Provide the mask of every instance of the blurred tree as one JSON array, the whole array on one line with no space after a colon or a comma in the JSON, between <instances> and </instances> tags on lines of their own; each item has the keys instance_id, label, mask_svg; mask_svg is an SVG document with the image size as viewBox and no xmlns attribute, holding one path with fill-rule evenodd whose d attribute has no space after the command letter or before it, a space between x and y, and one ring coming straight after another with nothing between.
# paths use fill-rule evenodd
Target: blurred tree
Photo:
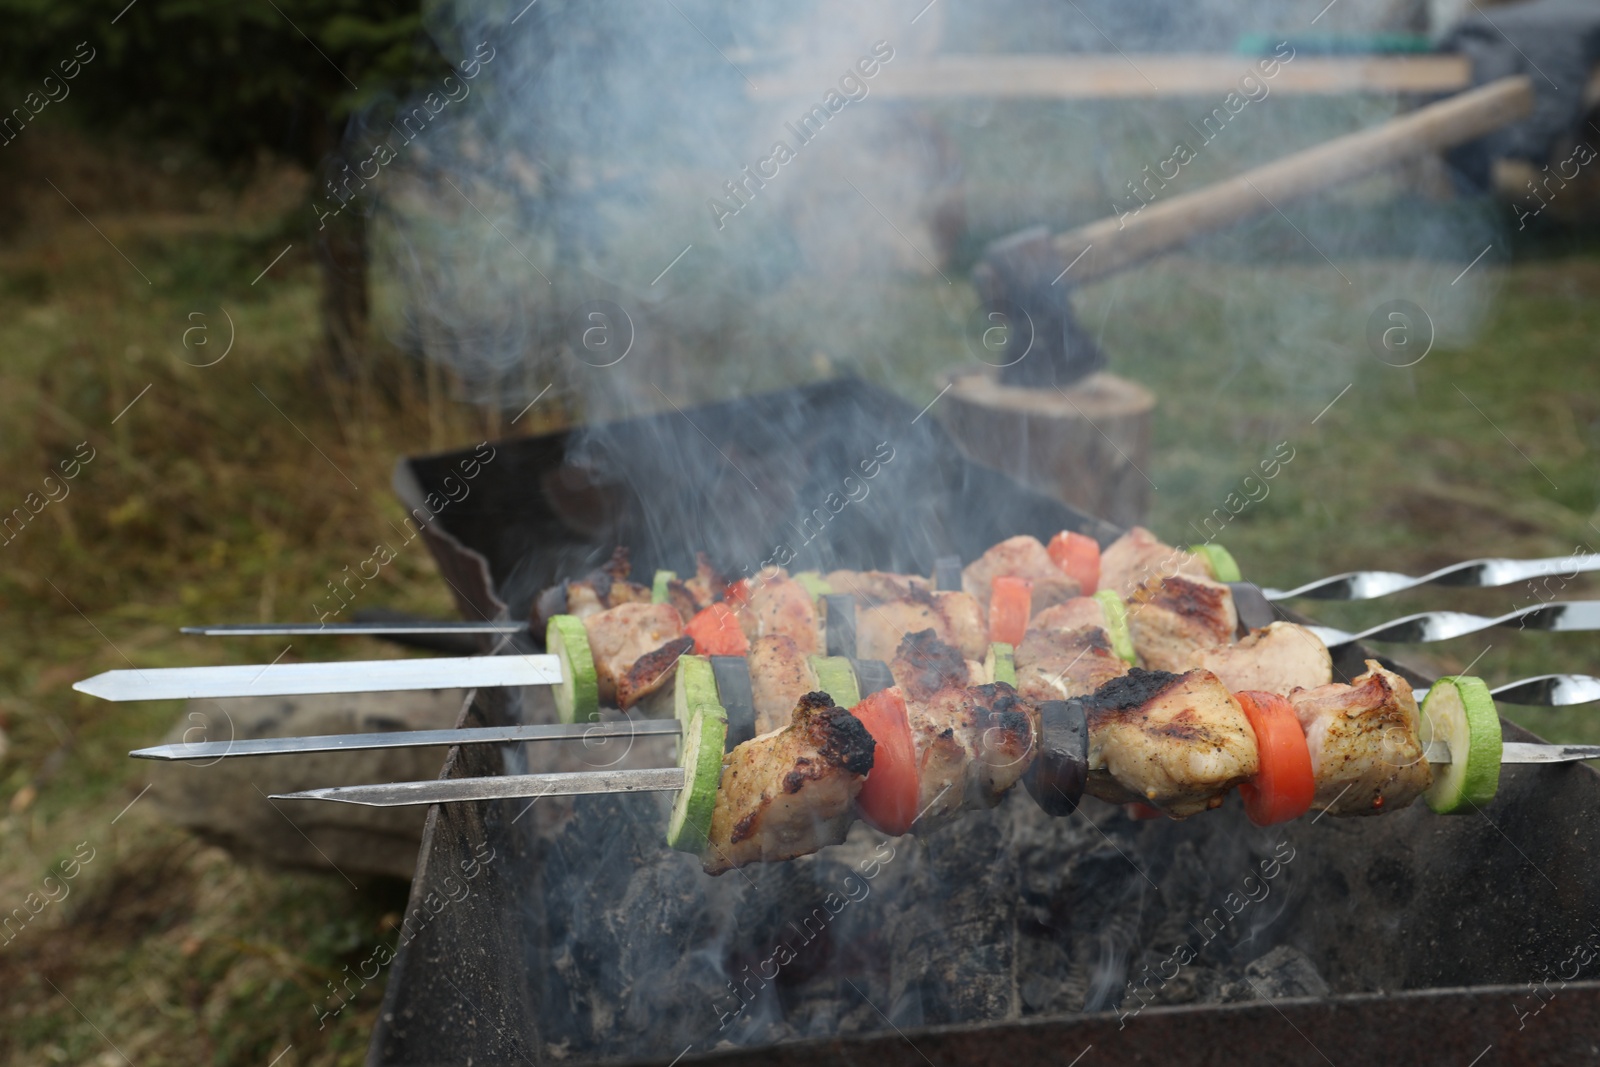
<instances>
[{"instance_id":1,"label":"blurred tree","mask_svg":"<svg viewBox=\"0 0 1600 1067\"><path fill-rule=\"evenodd\" d=\"M382 108L428 79L435 82L451 70L424 30L422 0L245 0L223 3L212 0L0 0L0 79L19 101L85 42L97 53L71 84L72 113L91 128L187 142L221 165L246 166L264 151L291 159L317 176L312 195L326 197L323 175L351 117ZM351 375L365 342L369 306L367 211L344 210L320 224L309 203L305 215L318 251L327 355L336 374Z\"/></svg>"}]
</instances>

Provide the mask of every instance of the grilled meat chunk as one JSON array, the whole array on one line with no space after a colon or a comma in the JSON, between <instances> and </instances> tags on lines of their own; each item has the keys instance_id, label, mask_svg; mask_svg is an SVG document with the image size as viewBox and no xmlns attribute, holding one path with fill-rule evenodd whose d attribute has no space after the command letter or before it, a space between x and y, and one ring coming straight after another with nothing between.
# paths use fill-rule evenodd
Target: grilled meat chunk
<instances>
[{"instance_id":1,"label":"grilled meat chunk","mask_svg":"<svg viewBox=\"0 0 1600 1067\"><path fill-rule=\"evenodd\" d=\"M1084 701L1090 740L1088 793L1114 803L1136 801L1151 804L1178 819L1219 805L1228 790L1257 773L1259 766L1255 736L1238 702L1215 675L1202 669L1179 675L1136 668L1104 685Z\"/></svg>"},{"instance_id":2,"label":"grilled meat chunk","mask_svg":"<svg viewBox=\"0 0 1600 1067\"><path fill-rule=\"evenodd\" d=\"M864 659L891 660L906 634L932 629L940 640L955 647L968 659L981 660L989 649L985 615L975 598L963 592L913 590L910 596L857 608L857 656Z\"/></svg>"},{"instance_id":3,"label":"grilled meat chunk","mask_svg":"<svg viewBox=\"0 0 1600 1067\"><path fill-rule=\"evenodd\" d=\"M1419 736L1420 713L1408 681L1367 659L1368 671L1349 684L1333 683L1292 692L1288 697L1306 734L1317 786L1312 809L1350 815L1377 814L1407 806L1431 785L1433 776Z\"/></svg>"},{"instance_id":4,"label":"grilled meat chunk","mask_svg":"<svg viewBox=\"0 0 1600 1067\"><path fill-rule=\"evenodd\" d=\"M1193 665L1199 650L1230 643L1237 628L1237 616L1230 588L1207 578L1171 576L1149 580L1135 590L1128 604L1128 623L1135 651L1146 667L1157 671L1181 672Z\"/></svg>"},{"instance_id":5,"label":"grilled meat chunk","mask_svg":"<svg viewBox=\"0 0 1600 1067\"><path fill-rule=\"evenodd\" d=\"M801 697L817 688L817 681L807 655L800 651L793 639L784 634L769 634L752 641L747 659L756 719L755 733L762 734L782 728L789 720Z\"/></svg>"},{"instance_id":6,"label":"grilled meat chunk","mask_svg":"<svg viewBox=\"0 0 1600 1067\"><path fill-rule=\"evenodd\" d=\"M1078 596L1081 590L1076 580L1066 575L1050 557L1044 546L1037 538L1023 535L1010 538L992 547L963 570L963 590L974 597L986 610L990 601L993 581L996 577L1011 576L1028 579L1032 585L1032 608L1036 612Z\"/></svg>"},{"instance_id":7,"label":"grilled meat chunk","mask_svg":"<svg viewBox=\"0 0 1600 1067\"><path fill-rule=\"evenodd\" d=\"M826 693L814 692L802 696L787 727L745 741L725 756L707 847L701 857L705 872L716 875L751 862L789 860L843 841L853 817L853 803L873 763L875 743L863 724L846 710L833 705Z\"/></svg>"},{"instance_id":8,"label":"grilled meat chunk","mask_svg":"<svg viewBox=\"0 0 1600 1067\"><path fill-rule=\"evenodd\" d=\"M814 598L804 586L790 578L779 569L774 568L763 572L749 583L749 602L738 610L740 625L747 638L752 641L770 634L782 634L792 639L801 652L809 654L822 651L819 620Z\"/></svg>"},{"instance_id":9,"label":"grilled meat chunk","mask_svg":"<svg viewBox=\"0 0 1600 1067\"><path fill-rule=\"evenodd\" d=\"M681 617L671 605L629 602L583 618L598 677L599 696L602 703L615 704L619 701L619 688L635 699L647 692L644 676L628 682L630 670L643 658L662 649L669 642L683 637ZM657 687L664 682L656 677Z\"/></svg>"},{"instance_id":10,"label":"grilled meat chunk","mask_svg":"<svg viewBox=\"0 0 1600 1067\"><path fill-rule=\"evenodd\" d=\"M933 592L930 579L915 575L902 575L889 572L837 570L826 575L825 579L834 593L855 595L859 608L907 598L917 593Z\"/></svg>"},{"instance_id":11,"label":"grilled meat chunk","mask_svg":"<svg viewBox=\"0 0 1600 1067\"><path fill-rule=\"evenodd\" d=\"M958 649L939 640L934 630L928 629L905 635L890 664L892 675L909 700L926 701L939 691L948 688L965 688L972 680L972 673L968 662Z\"/></svg>"},{"instance_id":12,"label":"grilled meat chunk","mask_svg":"<svg viewBox=\"0 0 1600 1067\"><path fill-rule=\"evenodd\" d=\"M1297 688L1310 689L1330 683L1332 679L1332 661L1328 649L1314 633L1294 623L1277 621L1252 632L1235 644L1198 649L1190 666L1208 669L1220 678L1230 691L1265 691L1285 696Z\"/></svg>"},{"instance_id":13,"label":"grilled meat chunk","mask_svg":"<svg viewBox=\"0 0 1600 1067\"><path fill-rule=\"evenodd\" d=\"M670 579L667 583L667 601L678 613L685 625L690 621L702 610L709 605L708 601L704 602L695 594L690 584L680 579Z\"/></svg>"},{"instance_id":14,"label":"grilled meat chunk","mask_svg":"<svg viewBox=\"0 0 1600 1067\"><path fill-rule=\"evenodd\" d=\"M1075 597L1035 613L1028 626L1028 630L1068 631L1086 628L1106 629L1108 624L1103 604L1093 597Z\"/></svg>"},{"instance_id":15,"label":"grilled meat chunk","mask_svg":"<svg viewBox=\"0 0 1600 1067\"><path fill-rule=\"evenodd\" d=\"M1130 598L1137 589L1151 579L1178 575L1208 579L1213 578L1209 566L1201 557L1163 543L1146 528L1135 526L1102 552L1099 589L1113 589L1125 599Z\"/></svg>"},{"instance_id":16,"label":"grilled meat chunk","mask_svg":"<svg viewBox=\"0 0 1600 1067\"><path fill-rule=\"evenodd\" d=\"M674 678L678 660L684 655L692 652L695 644L693 637L684 636L669 640L658 648L639 657L625 673L616 679L616 704L621 709L628 709L670 686Z\"/></svg>"},{"instance_id":17,"label":"grilled meat chunk","mask_svg":"<svg viewBox=\"0 0 1600 1067\"><path fill-rule=\"evenodd\" d=\"M651 600L650 590L627 580L631 571L628 549L618 546L605 564L579 579L562 582L543 591L535 601L535 616L539 632L543 632L551 616L558 614L569 614L583 618L626 603L647 603Z\"/></svg>"},{"instance_id":18,"label":"grilled meat chunk","mask_svg":"<svg viewBox=\"0 0 1600 1067\"><path fill-rule=\"evenodd\" d=\"M993 808L1021 778L1036 756L1038 710L1004 682L969 687L941 689L925 700L907 699L908 718L919 767L920 781L918 830L925 830L953 819L963 809Z\"/></svg>"},{"instance_id":19,"label":"grilled meat chunk","mask_svg":"<svg viewBox=\"0 0 1600 1067\"><path fill-rule=\"evenodd\" d=\"M1018 692L1030 701L1058 700L1091 694L1106 682L1128 673L1129 664L1113 652L1106 632L1096 625L1072 629L1048 629L1030 628L1014 655Z\"/></svg>"}]
</instances>

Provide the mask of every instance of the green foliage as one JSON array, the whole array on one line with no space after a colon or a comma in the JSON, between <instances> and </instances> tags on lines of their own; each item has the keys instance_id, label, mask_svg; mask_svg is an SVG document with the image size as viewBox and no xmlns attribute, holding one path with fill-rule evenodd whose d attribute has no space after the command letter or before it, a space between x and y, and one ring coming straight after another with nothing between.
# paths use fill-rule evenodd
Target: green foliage
<instances>
[{"instance_id":1,"label":"green foliage","mask_svg":"<svg viewBox=\"0 0 1600 1067\"><path fill-rule=\"evenodd\" d=\"M239 4L196 0L107 0L66 4L43 0L0 0L0 79L7 111L51 74L85 41L96 54L71 83L64 105L89 128L191 143L221 163L248 161L264 149L312 167L335 145L339 123L351 113L404 93L419 80L447 73L446 65L424 31L420 3L385 4L369 0L257 0Z\"/></svg>"}]
</instances>

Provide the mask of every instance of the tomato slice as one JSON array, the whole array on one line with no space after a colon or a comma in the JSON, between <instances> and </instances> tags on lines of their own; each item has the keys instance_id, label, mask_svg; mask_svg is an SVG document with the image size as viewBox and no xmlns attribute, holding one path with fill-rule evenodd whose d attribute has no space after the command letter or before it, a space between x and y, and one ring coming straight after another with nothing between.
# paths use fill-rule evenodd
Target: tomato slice
<instances>
[{"instance_id":1,"label":"tomato slice","mask_svg":"<svg viewBox=\"0 0 1600 1067\"><path fill-rule=\"evenodd\" d=\"M727 585L724 590L724 598L725 602L749 605L751 598L751 592L748 579L740 579Z\"/></svg>"},{"instance_id":2,"label":"tomato slice","mask_svg":"<svg viewBox=\"0 0 1600 1067\"><path fill-rule=\"evenodd\" d=\"M1096 592L1100 574L1100 546L1094 538L1074 532L1063 530L1052 538L1047 547L1047 551L1052 560L1069 576L1079 583L1081 596L1089 596Z\"/></svg>"},{"instance_id":3,"label":"tomato slice","mask_svg":"<svg viewBox=\"0 0 1600 1067\"><path fill-rule=\"evenodd\" d=\"M1306 738L1291 703L1282 696L1260 691L1243 691L1235 694L1256 736L1260 769L1255 777L1239 787L1249 819L1258 826L1265 826L1296 819L1308 811L1315 795L1315 779Z\"/></svg>"},{"instance_id":4,"label":"tomato slice","mask_svg":"<svg viewBox=\"0 0 1600 1067\"><path fill-rule=\"evenodd\" d=\"M1127 815L1132 819L1141 821L1165 818L1166 813L1155 807L1143 802L1130 802L1123 805Z\"/></svg>"},{"instance_id":5,"label":"tomato slice","mask_svg":"<svg viewBox=\"0 0 1600 1067\"><path fill-rule=\"evenodd\" d=\"M920 777L902 689L890 686L865 698L851 710L874 738L873 765L856 800L857 809L863 820L880 831L894 835L907 833L918 813Z\"/></svg>"},{"instance_id":6,"label":"tomato slice","mask_svg":"<svg viewBox=\"0 0 1600 1067\"><path fill-rule=\"evenodd\" d=\"M1031 583L1028 579L1011 576L1001 576L993 580L989 616L990 640L1017 646L1021 644L1031 615Z\"/></svg>"},{"instance_id":7,"label":"tomato slice","mask_svg":"<svg viewBox=\"0 0 1600 1067\"><path fill-rule=\"evenodd\" d=\"M723 601L712 604L695 615L685 627L685 633L694 638L696 654L706 656L743 656L748 653L749 643L740 626L737 616Z\"/></svg>"}]
</instances>

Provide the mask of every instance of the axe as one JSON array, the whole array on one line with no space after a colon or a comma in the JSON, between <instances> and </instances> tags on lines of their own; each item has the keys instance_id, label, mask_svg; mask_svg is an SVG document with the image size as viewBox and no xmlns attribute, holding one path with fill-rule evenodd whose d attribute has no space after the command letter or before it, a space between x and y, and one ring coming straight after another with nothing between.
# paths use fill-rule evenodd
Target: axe
<instances>
[{"instance_id":1,"label":"axe","mask_svg":"<svg viewBox=\"0 0 1600 1067\"><path fill-rule=\"evenodd\" d=\"M1115 216L1055 235L1042 225L991 242L971 276L988 314L1001 313L1014 329L1032 330L1027 356L1001 369L1000 381L1008 386L1066 386L1105 366L1105 355L1073 318L1069 287L1095 281L1176 248L1198 236L1271 211L1291 201L1406 160L1469 142L1529 114L1535 99L1530 78L1521 75L1504 78L1429 105L1366 130L1346 135L1183 195L1150 204L1134 215Z\"/></svg>"}]
</instances>

